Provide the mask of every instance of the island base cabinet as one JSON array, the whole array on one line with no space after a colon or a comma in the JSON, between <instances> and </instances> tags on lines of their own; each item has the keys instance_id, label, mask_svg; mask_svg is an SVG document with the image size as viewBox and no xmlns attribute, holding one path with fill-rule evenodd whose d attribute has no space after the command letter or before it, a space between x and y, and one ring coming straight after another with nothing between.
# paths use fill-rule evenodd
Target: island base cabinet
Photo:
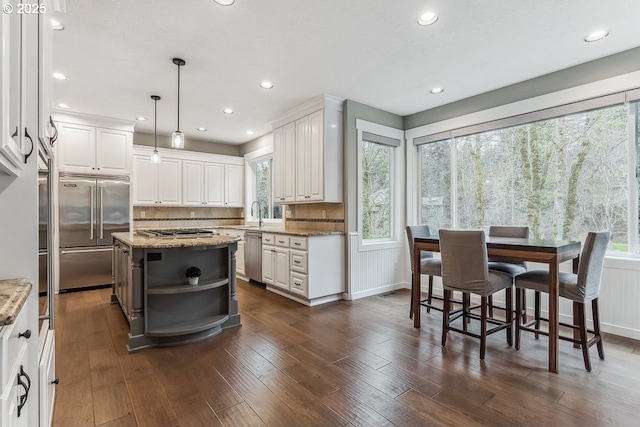
<instances>
[{"instance_id":1,"label":"island base cabinet","mask_svg":"<svg viewBox=\"0 0 640 427\"><path fill-rule=\"evenodd\" d=\"M116 252L114 270L116 277L112 302L119 302L130 327L128 347L130 352L148 347L180 345L198 341L214 335L227 328L241 325L235 293L236 242L207 246L156 248L133 247L125 249L121 241L115 240ZM198 284L190 285L185 273L190 266L197 266L201 271Z\"/></svg>"}]
</instances>

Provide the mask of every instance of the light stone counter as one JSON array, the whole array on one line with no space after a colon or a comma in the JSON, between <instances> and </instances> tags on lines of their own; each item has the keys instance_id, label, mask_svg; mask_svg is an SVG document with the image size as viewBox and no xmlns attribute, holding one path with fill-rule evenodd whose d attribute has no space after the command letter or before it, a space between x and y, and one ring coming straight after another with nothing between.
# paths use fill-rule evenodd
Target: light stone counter
<instances>
[{"instance_id":1,"label":"light stone counter","mask_svg":"<svg viewBox=\"0 0 640 427\"><path fill-rule=\"evenodd\" d=\"M112 237L118 240L133 248L152 248L156 249L171 248L205 246L212 246L223 245L235 242L235 239L230 237L217 235L213 236L189 238L179 237L168 238L164 237L160 238L141 235L135 232L113 233Z\"/></svg>"},{"instance_id":2,"label":"light stone counter","mask_svg":"<svg viewBox=\"0 0 640 427\"><path fill-rule=\"evenodd\" d=\"M0 280L0 326L12 324L23 306L33 286L33 281L26 279L9 279L5 280Z\"/></svg>"},{"instance_id":3,"label":"light stone counter","mask_svg":"<svg viewBox=\"0 0 640 427\"><path fill-rule=\"evenodd\" d=\"M263 226L261 229L255 226L237 225L233 225L231 226L226 226L216 227L214 228L231 229L238 229L246 231L259 231L263 233L269 233L291 235L297 236L308 237L326 235L344 235L345 233L341 231L332 231L310 230L296 230L284 229L276 227L270 226Z\"/></svg>"}]
</instances>

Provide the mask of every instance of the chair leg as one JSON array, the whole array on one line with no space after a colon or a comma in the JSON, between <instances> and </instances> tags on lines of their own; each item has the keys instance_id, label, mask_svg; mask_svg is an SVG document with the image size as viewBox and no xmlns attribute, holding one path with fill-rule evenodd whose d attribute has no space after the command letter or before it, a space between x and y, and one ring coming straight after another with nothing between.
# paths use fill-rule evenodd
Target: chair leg
<instances>
[{"instance_id":1,"label":"chair leg","mask_svg":"<svg viewBox=\"0 0 640 427\"><path fill-rule=\"evenodd\" d=\"M492 295L490 295L487 297L488 305L488 313L490 317L493 317L493 300Z\"/></svg>"},{"instance_id":2,"label":"chair leg","mask_svg":"<svg viewBox=\"0 0 640 427\"><path fill-rule=\"evenodd\" d=\"M415 284L414 282L413 271L412 271L411 290L410 305L410 309L409 318L412 319L413 319L413 312L414 292L414 288Z\"/></svg>"},{"instance_id":3,"label":"chair leg","mask_svg":"<svg viewBox=\"0 0 640 427\"><path fill-rule=\"evenodd\" d=\"M535 299L534 303L535 307L534 306L535 315L534 313L535 319L535 329L538 330L540 329L540 320L541 316L540 315L540 295L541 295L539 291L535 291ZM539 340L539 333L535 332L535 338Z\"/></svg>"},{"instance_id":4,"label":"chair leg","mask_svg":"<svg viewBox=\"0 0 640 427\"><path fill-rule=\"evenodd\" d=\"M463 330L466 331L468 330L468 323L470 322L470 318L468 314L470 310L470 294L466 293L462 293L463 311L462 319L463 325Z\"/></svg>"},{"instance_id":5,"label":"chair leg","mask_svg":"<svg viewBox=\"0 0 640 427\"><path fill-rule=\"evenodd\" d=\"M592 302L592 308L594 331L595 335L598 341L596 342L599 358L603 360L605 359L602 338L600 332L599 313L598 302L598 298L595 298Z\"/></svg>"},{"instance_id":6,"label":"chair leg","mask_svg":"<svg viewBox=\"0 0 640 427\"><path fill-rule=\"evenodd\" d=\"M484 361L486 349L487 325L488 298L485 296L481 296L481 322L480 341L481 339L480 348L480 359Z\"/></svg>"},{"instance_id":7,"label":"chair leg","mask_svg":"<svg viewBox=\"0 0 640 427\"><path fill-rule=\"evenodd\" d=\"M428 304L426 310L428 314L430 311L430 306L432 301L433 285L433 276L429 276L428 287L428 293L427 302Z\"/></svg>"},{"instance_id":8,"label":"chair leg","mask_svg":"<svg viewBox=\"0 0 640 427\"><path fill-rule=\"evenodd\" d=\"M580 342L582 350L585 367L586 371L591 371L591 366L589 356L589 347L587 341L586 319L585 312L585 304L576 302L573 302L573 306L574 318L578 320L578 327L580 338Z\"/></svg>"},{"instance_id":9,"label":"chair leg","mask_svg":"<svg viewBox=\"0 0 640 427\"><path fill-rule=\"evenodd\" d=\"M507 288L506 291L506 321L510 326L506 330L506 336L508 345L511 346L513 345L513 327L512 292L512 288Z\"/></svg>"},{"instance_id":10,"label":"chair leg","mask_svg":"<svg viewBox=\"0 0 640 427\"><path fill-rule=\"evenodd\" d=\"M520 331L521 321L526 324L526 318L522 319L520 314L522 313L522 307L523 295L525 294L525 290L516 288L516 308L515 331L515 349L518 350L520 349L520 345L521 329Z\"/></svg>"},{"instance_id":11,"label":"chair leg","mask_svg":"<svg viewBox=\"0 0 640 427\"><path fill-rule=\"evenodd\" d=\"M451 291L445 289L443 293L443 314L442 335L442 339L441 343L442 347L446 347L446 341L449 325L450 300Z\"/></svg>"},{"instance_id":12,"label":"chair leg","mask_svg":"<svg viewBox=\"0 0 640 427\"><path fill-rule=\"evenodd\" d=\"M524 324L526 324L527 320L527 314L526 309L527 311L526 298L526 289L522 289L520 290L516 290L517 293L521 293L519 292L521 291L522 302L521 309L516 312L518 312L518 316L521 316L523 325ZM516 297L517 299L517 294Z\"/></svg>"}]
</instances>

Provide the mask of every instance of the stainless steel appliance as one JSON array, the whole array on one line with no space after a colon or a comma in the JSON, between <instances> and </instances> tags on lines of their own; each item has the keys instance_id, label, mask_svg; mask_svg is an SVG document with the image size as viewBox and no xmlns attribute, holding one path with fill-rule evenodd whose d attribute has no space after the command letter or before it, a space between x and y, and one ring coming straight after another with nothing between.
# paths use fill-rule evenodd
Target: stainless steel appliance
<instances>
[{"instance_id":1,"label":"stainless steel appliance","mask_svg":"<svg viewBox=\"0 0 640 427\"><path fill-rule=\"evenodd\" d=\"M245 271L248 278L252 281L262 284L262 232L250 230L251 231L245 231Z\"/></svg>"},{"instance_id":2,"label":"stainless steel appliance","mask_svg":"<svg viewBox=\"0 0 640 427\"><path fill-rule=\"evenodd\" d=\"M128 177L98 177L86 175L61 174L59 181L59 228L60 250L60 291L66 290L112 284L112 232L129 232L130 220L130 189Z\"/></svg>"},{"instance_id":3,"label":"stainless steel appliance","mask_svg":"<svg viewBox=\"0 0 640 427\"><path fill-rule=\"evenodd\" d=\"M212 236L220 234L214 230L207 229L191 228L187 229L169 229L147 230L137 230L136 233L144 236L158 238L188 238L207 237Z\"/></svg>"}]
</instances>

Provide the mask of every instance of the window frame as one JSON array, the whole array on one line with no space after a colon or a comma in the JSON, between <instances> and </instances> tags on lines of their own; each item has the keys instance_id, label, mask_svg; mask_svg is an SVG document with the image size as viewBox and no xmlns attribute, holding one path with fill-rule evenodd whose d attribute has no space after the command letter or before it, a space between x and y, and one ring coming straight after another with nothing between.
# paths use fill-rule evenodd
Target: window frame
<instances>
[{"instance_id":1,"label":"window frame","mask_svg":"<svg viewBox=\"0 0 640 427\"><path fill-rule=\"evenodd\" d=\"M404 243L403 225L404 204L403 195L405 191L404 185L405 181L404 177L405 171L404 163L405 151L405 142L404 131L359 119L356 120L357 142L357 212L358 240L358 251L367 251L402 247ZM364 239L363 232L363 189L361 184L363 176L363 132L366 132L401 141L398 147L391 147L390 182L390 237L383 239Z\"/></svg>"},{"instance_id":2,"label":"window frame","mask_svg":"<svg viewBox=\"0 0 640 427\"><path fill-rule=\"evenodd\" d=\"M245 181L246 185L245 210L244 216L246 225L257 225L259 221L258 218L251 215L251 205L253 201L257 200L256 195L256 181L257 177L256 164L270 159L273 163L273 147L266 147L245 155ZM263 224L280 225L284 225L284 208L282 206L283 218L263 218ZM273 172L273 166L271 169L272 178L271 183L271 190L272 200L274 200L273 194L274 190Z\"/></svg>"}]
</instances>

